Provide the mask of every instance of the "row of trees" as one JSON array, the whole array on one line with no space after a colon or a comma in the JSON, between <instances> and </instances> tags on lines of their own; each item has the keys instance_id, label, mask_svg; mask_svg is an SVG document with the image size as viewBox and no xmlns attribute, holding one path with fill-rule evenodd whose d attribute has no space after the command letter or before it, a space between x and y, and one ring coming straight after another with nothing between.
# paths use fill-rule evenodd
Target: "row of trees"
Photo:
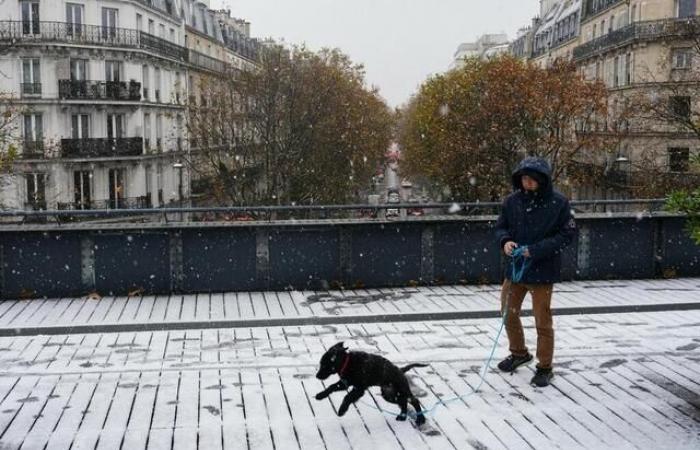
<instances>
[{"instance_id":1,"label":"row of trees","mask_svg":"<svg viewBox=\"0 0 700 450\"><path fill-rule=\"evenodd\" d=\"M218 200L237 205L243 204L340 203L357 200L358 192L367 189L392 138L392 113L376 91L365 86L363 66L353 64L347 56L336 50L310 51L304 48L287 49L280 46L269 46L262 54L259 70L233 73L223 79L204 81L200 87L203 100L190 106L187 126L192 145L198 150L192 154L191 166L197 177L207 179Z\"/></svg>"},{"instance_id":2,"label":"row of trees","mask_svg":"<svg viewBox=\"0 0 700 450\"><path fill-rule=\"evenodd\" d=\"M413 177L424 177L449 188L453 199L462 201L499 199L510 190L510 172L520 158L527 154L543 156L552 162L555 181L566 173L573 174L572 165L588 149L605 151L613 147L613 135L585 132L598 127L607 113L607 92L603 84L585 82L569 63L558 63L546 70L508 56L488 60L470 59L463 68L433 77L425 82L401 116L399 130L399 140L405 155L404 167Z\"/></svg>"}]
</instances>

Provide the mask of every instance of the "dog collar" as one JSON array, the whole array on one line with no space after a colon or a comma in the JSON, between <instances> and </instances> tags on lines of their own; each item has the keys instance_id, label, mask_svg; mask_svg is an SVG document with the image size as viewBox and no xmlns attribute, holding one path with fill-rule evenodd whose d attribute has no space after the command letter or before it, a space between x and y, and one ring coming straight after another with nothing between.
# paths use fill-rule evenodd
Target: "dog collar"
<instances>
[{"instance_id":1,"label":"dog collar","mask_svg":"<svg viewBox=\"0 0 700 450\"><path fill-rule=\"evenodd\" d=\"M348 354L346 354L345 358L341 366L341 368L339 372L338 373L341 378L343 377L346 370L349 364L350 359L350 355Z\"/></svg>"}]
</instances>

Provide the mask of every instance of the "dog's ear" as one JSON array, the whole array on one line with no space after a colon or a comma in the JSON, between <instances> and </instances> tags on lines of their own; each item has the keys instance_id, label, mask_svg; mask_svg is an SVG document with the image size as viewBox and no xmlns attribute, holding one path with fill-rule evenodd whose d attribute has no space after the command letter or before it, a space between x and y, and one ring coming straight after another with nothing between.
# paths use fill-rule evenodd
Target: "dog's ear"
<instances>
[{"instance_id":1,"label":"dog's ear","mask_svg":"<svg viewBox=\"0 0 700 450\"><path fill-rule=\"evenodd\" d=\"M333 350L343 352L347 350L347 349L345 346L343 341L342 341L340 342L339 342L332 347Z\"/></svg>"}]
</instances>

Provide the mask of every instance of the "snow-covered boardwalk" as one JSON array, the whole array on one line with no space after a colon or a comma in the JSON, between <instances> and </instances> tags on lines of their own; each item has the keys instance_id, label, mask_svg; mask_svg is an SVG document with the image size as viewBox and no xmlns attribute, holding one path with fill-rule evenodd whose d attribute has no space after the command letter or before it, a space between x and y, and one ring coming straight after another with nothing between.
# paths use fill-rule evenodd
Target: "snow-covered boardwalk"
<instances>
[{"instance_id":1,"label":"snow-covered boardwalk","mask_svg":"<svg viewBox=\"0 0 700 450\"><path fill-rule=\"evenodd\" d=\"M393 419L394 407L385 403L375 389L342 418L335 416L343 393L319 402L312 397L325 386L313 377L322 351L342 339L352 348L382 354L396 363L424 362L430 365L409 374L421 402L427 406L471 392L501 322L487 314L497 307L497 286L471 287L410 288L332 293L306 292L217 294L194 296L37 300L0 303L0 437L0 448L52 449L75 448L327 449L604 448L697 448L700 444L700 279L563 283L555 295L557 345L554 385L543 390L528 385L534 367L522 368L512 375L489 371L480 392L436 408L423 429ZM533 319L524 319L529 344L534 344ZM500 357L508 351L504 335L496 354ZM134 331L130 326L135 323L145 331Z\"/></svg>"}]
</instances>

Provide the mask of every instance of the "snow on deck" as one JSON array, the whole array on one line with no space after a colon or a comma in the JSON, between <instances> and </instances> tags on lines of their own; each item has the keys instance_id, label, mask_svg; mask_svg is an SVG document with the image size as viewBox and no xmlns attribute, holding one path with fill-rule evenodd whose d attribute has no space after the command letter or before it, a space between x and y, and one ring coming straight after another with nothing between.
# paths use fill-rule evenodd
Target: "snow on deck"
<instances>
[{"instance_id":1,"label":"snow on deck","mask_svg":"<svg viewBox=\"0 0 700 450\"><path fill-rule=\"evenodd\" d=\"M252 309L268 314L323 315L339 317L336 324L124 332L0 337L0 448L50 449L77 448L325 449L612 448L698 448L700 437L700 309L570 315L556 316L555 378L551 387L540 389L528 385L535 366L524 367L512 375L490 370L479 393L437 407L422 430L394 419L395 407L384 402L375 388L341 419L335 414L344 393L336 393L322 402L312 397L327 385L314 378L319 357L330 346L343 339L351 348L381 354L400 365L410 362L428 362L429 367L410 371L414 392L426 407L471 392L501 322L496 318L426 321L405 320L373 323L341 323L340 318L349 314L385 316L423 308L446 311L480 310L497 306L497 287L452 287L345 292L349 302L308 302L320 293L244 293L233 298L245 298L250 309L238 302L216 304L216 295L199 296L200 301L169 302L157 309L150 297L132 299L117 307L116 300L57 299L53 306L42 300L0 303L1 326L63 326L69 323L115 323L145 320L175 323L175 310L178 320L220 319L221 307L234 304L237 318L258 318ZM555 305L576 307L642 304L672 305L700 302L700 279L563 283L555 295ZM523 318L529 345L535 346L534 320ZM497 359L507 354L507 339L501 336ZM384 294L373 301L352 301L371 294Z\"/></svg>"}]
</instances>

